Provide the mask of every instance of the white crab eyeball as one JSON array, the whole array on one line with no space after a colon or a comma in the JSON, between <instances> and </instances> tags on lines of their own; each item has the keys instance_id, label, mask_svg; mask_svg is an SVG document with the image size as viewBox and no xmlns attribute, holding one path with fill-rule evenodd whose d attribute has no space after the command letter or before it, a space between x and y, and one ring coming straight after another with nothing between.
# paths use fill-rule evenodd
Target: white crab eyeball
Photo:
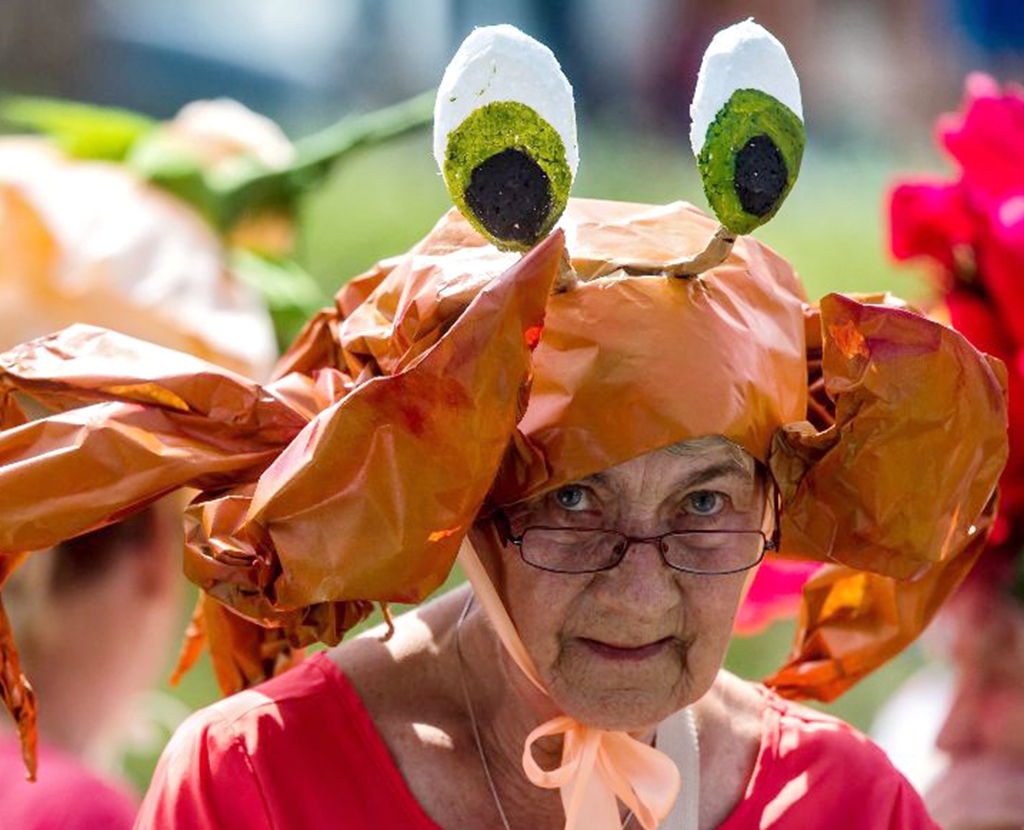
<instances>
[{"instance_id":1,"label":"white crab eyeball","mask_svg":"<svg viewBox=\"0 0 1024 830\"><path fill-rule=\"evenodd\" d=\"M799 80L783 45L763 27L748 19L716 33L703 58L691 107L691 144L699 166L709 202L722 224L736 233L747 233L773 216L797 179L805 138Z\"/></svg>"},{"instance_id":2,"label":"white crab eyeball","mask_svg":"<svg viewBox=\"0 0 1024 830\"><path fill-rule=\"evenodd\" d=\"M434 154L454 202L473 225L499 248L526 250L548 233L563 212L578 164L578 154L573 91L551 50L509 24L475 29L461 45L445 72L437 94L434 117Z\"/></svg>"}]
</instances>

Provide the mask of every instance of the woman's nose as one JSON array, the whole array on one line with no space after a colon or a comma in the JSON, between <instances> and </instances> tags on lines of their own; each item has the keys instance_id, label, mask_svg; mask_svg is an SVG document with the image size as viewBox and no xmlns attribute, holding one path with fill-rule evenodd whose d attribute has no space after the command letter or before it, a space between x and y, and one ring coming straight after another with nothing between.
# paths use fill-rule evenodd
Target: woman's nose
<instances>
[{"instance_id":1,"label":"woman's nose","mask_svg":"<svg viewBox=\"0 0 1024 830\"><path fill-rule=\"evenodd\" d=\"M983 715L983 706L982 689L975 683L961 679L946 718L936 739L936 747L951 756L965 756L978 753L982 748L982 733L980 719Z\"/></svg>"},{"instance_id":2,"label":"woman's nose","mask_svg":"<svg viewBox=\"0 0 1024 830\"><path fill-rule=\"evenodd\" d=\"M656 540L632 540L619 563L616 567L601 574L596 587L604 604L625 607L633 614L640 612L655 618L675 607L680 601L679 585L677 579L678 573L664 563Z\"/></svg>"},{"instance_id":3,"label":"woman's nose","mask_svg":"<svg viewBox=\"0 0 1024 830\"><path fill-rule=\"evenodd\" d=\"M936 740L937 748L953 756L963 756L980 753L993 754L1024 764L1024 686L1015 678L1004 677L995 672L980 669L974 672L963 671L958 689L945 722Z\"/></svg>"}]
</instances>

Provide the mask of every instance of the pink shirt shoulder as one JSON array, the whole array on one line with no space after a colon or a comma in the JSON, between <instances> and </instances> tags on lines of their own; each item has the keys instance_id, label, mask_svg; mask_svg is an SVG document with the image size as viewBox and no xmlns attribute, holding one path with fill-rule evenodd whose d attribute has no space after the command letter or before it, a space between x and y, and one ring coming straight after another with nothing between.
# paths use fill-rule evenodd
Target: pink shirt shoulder
<instances>
[{"instance_id":1,"label":"pink shirt shoulder","mask_svg":"<svg viewBox=\"0 0 1024 830\"><path fill-rule=\"evenodd\" d=\"M1 735L0 740L0 830L114 830L129 830L136 815L137 798L124 787L104 780L88 769L75 756L41 743L39 747L37 781L33 783L25 780L25 772L17 739L12 735Z\"/></svg>"},{"instance_id":2,"label":"pink shirt shoulder","mask_svg":"<svg viewBox=\"0 0 1024 830\"><path fill-rule=\"evenodd\" d=\"M182 830L243 827L261 830L336 828L351 830L440 830L414 799L354 689L327 656L319 653L279 678L197 712L180 727L163 754L135 826L139 830L172 827ZM757 764L744 800L719 830L789 830L841 826L850 830L886 830L890 828L936 830L916 793L868 739L840 721L781 700L763 689L767 701Z\"/></svg>"},{"instance_id":3,"label":"pink shirt shoulder","mask_svg":"<svg viewBox=\"0 0 1024 830\"><path fill-rule=\"evenodd\" d=\"M759 755L744 799L718 830L739 830L749 828L764 830L795 830L799 828L842 827L846 830L942 830L930 818L919 795L874 742L853 727L833 717L783 699L763 687L756 687L766 700Z\"/></svg>"}]
</instances>

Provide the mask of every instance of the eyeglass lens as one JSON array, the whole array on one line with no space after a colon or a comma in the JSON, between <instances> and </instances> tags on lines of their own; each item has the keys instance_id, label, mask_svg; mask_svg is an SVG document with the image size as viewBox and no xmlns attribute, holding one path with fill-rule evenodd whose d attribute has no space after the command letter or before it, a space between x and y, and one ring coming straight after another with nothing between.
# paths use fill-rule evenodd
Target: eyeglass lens
<instances>
[{"instance_id":1,"label":"eyeglass lens","mask_svg":"<svg viewBox=\"0 0 1024 830\"><path fill-rule=\"evenodd\" d=\"M615 531L588 529L562 529L533 527L526 530L521 541L522 556L529 564L549 570L570 573L583 573L609 569L619 563L630 543L627 537ZM760 531L726 531L694 532L667 533L660 539L660 549L665 562L671 567L685 571L708 574L730 573L747 569L757 564L763 555L766 539Z\"/></svg>"}]
</instances>

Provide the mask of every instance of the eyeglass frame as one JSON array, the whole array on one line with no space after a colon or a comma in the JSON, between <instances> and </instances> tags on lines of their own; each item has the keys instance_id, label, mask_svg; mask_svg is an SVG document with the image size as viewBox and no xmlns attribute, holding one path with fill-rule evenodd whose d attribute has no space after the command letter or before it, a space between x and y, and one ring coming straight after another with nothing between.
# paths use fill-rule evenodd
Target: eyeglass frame
<instances>
[{"instance_id":1,"label":"eyeglass frame","mask_svg":"<svg viewBox=\"0 0 1024 830\"><path fill-rule=\"evenodd\" d=\"M634 543L655 543L663 564L674 571L701 576L723 576L746 572L760 564L769 551L778 551L780 547L779 496L777 488L773 487L774 495L772 506L774 514L773 530L770 537L763 529L751 530L710 530L672 531L649 537L635 537L610 528L580 527L562 527L537 525L525 527L518 536L512 534L510 521L502 509L495 510L492 518L504 544L510 544L516 547L523 562L531 567L550 573L573 575L600 573L612 570L620 565ZM523 539L530 530L580 531L584 532L593 531L615 535L627 542L618 556L611 564L601 568L573 571L560 570L539 565L527 559L523 551ZM673 565L666 558L664 539L669 536L679 536L736 533L756 533L761 536L764 543L759 556L754 562L743 567L720 571L700 571Z\"/></svg>"}]
</instances>

